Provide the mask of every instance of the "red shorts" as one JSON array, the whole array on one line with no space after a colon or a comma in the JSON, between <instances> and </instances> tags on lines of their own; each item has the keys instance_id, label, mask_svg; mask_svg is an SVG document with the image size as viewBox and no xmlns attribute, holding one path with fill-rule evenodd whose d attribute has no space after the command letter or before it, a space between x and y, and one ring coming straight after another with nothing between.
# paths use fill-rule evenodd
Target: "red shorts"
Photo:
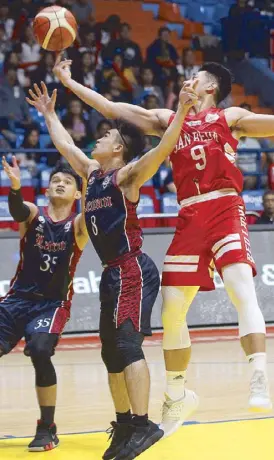
<instances>
[{"instance_id":1,"label":"red shorts","mask_svg":"<svg viewBox=\"0 0 274 460\"><path fill-rule=\"evenodd\" d=\"M236 263L247 263L252 267L254 277L256 273L255 263L251 253L250 243L245 214L245 209L242 197L236 196L226 196L186 206L180 210L175 234L164 261L162 280L162 286L200 286L200 290L215 290L213 279L214 265L221 276L222 268L228 265Z\"/></svg>"}]
</instances>

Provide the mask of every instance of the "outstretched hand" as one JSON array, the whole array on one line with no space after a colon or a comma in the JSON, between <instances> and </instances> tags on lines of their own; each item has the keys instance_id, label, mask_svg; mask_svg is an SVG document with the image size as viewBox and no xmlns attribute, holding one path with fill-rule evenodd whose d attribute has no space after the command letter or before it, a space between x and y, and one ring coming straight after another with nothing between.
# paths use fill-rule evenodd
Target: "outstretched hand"
<instances>
[{"instance_id":1,"label":"outstretched hand","mask_svg":"<svg viewBox=\"0 0 274 460\"><path fill-rule=\"evenodd\" d=\"M20 170L15 156L12 156L12 165L11 167L4 156L2 158L2 165L4 170L8 176L11 182L11 188L15 190L19 190L21 186L20 177Z\"/></svg>"},{"instance_id":2,"label":"outstretched hand","mask_svg":"<svg viewBox=\"0 0 274 460\"><path fill-rule=\"evenodd\" d=\"M196 88L198 84L197 80L192 83L188 84L184 84L180 92L179 97L179 103L185 108L189 110L192 107L198 102L198 97L196 92Z\"/></svg>"},{"instance_id":3,"label":"outstretched hand","mask_svg":"<svg viewBox=\"0 0 274 460\"><path fill-rule=\"evenodd\" d=\"M71 77L71 72L70 67L71 69L72 60L68 60L66 59L62 61L62 52L61 52L57 54L57 56L56 61L53 70L54 74L61 82L64 86L66 86L68 81Z\"/></svg>"},{"instance_id":4,"label":"outstretched hand","mask_svg":"<svg viewBox=\"0 0 274 460\"><path fill-rule=\"evenodd\" d=\"M55 88L50 98L47 88L44 82L41 82L41 90L37 84L34 84L34 91L30 89L29 93L32 99L28 98L26 98L27 102L31 105L33 106L40 112L44 115L47 113L54 113L56 100L57 96L57 91Z\"/></svg>"}]
</instances>

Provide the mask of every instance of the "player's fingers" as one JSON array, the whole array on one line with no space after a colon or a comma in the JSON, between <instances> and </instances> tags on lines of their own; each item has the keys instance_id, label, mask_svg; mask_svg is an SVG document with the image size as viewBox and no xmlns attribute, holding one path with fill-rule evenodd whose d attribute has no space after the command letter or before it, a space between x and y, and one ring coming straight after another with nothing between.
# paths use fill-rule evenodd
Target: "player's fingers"
<instances>
[{"instance_id":1,"label":"player's fingers","mask_svg":"<svg viewBox=\"0 0 274 460\"><path fill-rule=\"evenodd\" d=\"M13 155L12 158L12 163L13 167L18 168L18 165L17 160L15 155Z\"/></svg>"},{"instance_id":2,"label":"player's fingers","mask_svg":"<svg viewBox=\"0 0 274 460\"><path fill-rule=\"evenodd\" d=\"M34 88L38 97L41 97L42 95L42 94L38 85L35 83L34 86Z\"/></svg>"},{"instance_id":3,"label":"player's fingers","mask_svg":"<svg viewBox=\"0 0 274 460\"><path fill-rule=\"evenodd\" d=\"M72 62L72 60L65 60L61 62L60 65L63 70L65 68L71 66Z\"/></svg>"},{"instance_id":4,"label":"player's fingers","mask_svg":"<svg viewBox=\"0 0 274 460\"><path fill-rule=\"evenodd\" d=\"M57 89L54 89L52 94L51 99L52 102L55 106L57 95Z\"/></svg>"},{"instance_id":5,"label":"player's fingers","mask_svg":"<svg viewBox=\"0 0 274 460\"><path fill-rule=\"evenodd\" d=\"M26 96L26 100L30 105L35 106L36 105L35 101L32 100L27 97Z\"/></svg>"},{"instance_id":6,"label":"player's fingers","mask_svg":"<svg viewBox=\"0 0 274 460\"><path fill-rule=\"evenodd\" d=\"M61 62L63 54L63 51L59 51L61 52L56 53L56 57L55 66L57 66Z\"/></svg>"},{"instance_id":7,"label":"player's fingers","mask_svg":"<svg viewBox=\"0 0 274 460\"><path fill-rule=\"evenodd\" d=\"M46 84L45 85L44 81L41 81L41 85L43 93L44 96L48 96L48 92Z\"/></svg>"},{"instance_id":8,"label":"player's fingers","mask_svg":"<svg viewBox=\"0 0 274 460\"><path fill-rule=\"evenodd\" d=\"M198 79L195 79L193 86L194 91L195 91L197 87L199 82Z\"/></svg>"},{"instance_id":9,"label":"player's fingers","mask_svg":"<svg viewBox=\"0 0 274 460\"><path fill-rule=\"evenodd\" d=\"M30 89L29 88L29 93L34 101L37 101L38 99L37 95Z\"/></svg>"}]
</instances>

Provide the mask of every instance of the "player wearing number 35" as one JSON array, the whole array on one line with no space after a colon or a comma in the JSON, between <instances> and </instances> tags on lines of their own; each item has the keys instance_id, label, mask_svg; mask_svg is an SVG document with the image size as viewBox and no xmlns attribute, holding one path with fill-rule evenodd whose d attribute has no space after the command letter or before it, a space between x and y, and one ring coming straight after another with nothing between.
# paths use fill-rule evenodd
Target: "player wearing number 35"
<instances>
[{"instance_id":1,"label":"player wearing number 35","mask_svg":"<svg viewBox=\"0 0 274 460\"><path fill-rule=\"evenodd\" d=\"M98 140L92 153L94 160L89 159L80 149L76 147L59 120L54 110L56 98L56 89L49 98L46 87L42 82L42 92L36 84L30 92L32 99L26 99L44 115L51 138L56 147L79 175L88 181L85 204L85 212L86 224L90 238L102 262L104 269L100 286L101 315L100 320L100 336L102 344L102 357L108 371L110 387L117 415L117 422L112 422L113 431L112 441L103 458L107 459L125 460L134 458L160 439L164 432L148 419L148 406L150 382L149 372L142 349L144 335L151 335L151 318L152 308L158 294L160 282L158 270L152 260L145 254L141 252L142 242L142 234L136 211L139 199L139 188L154 175L170 151L174 149L179 137L182 124L189 110L198 100L193 87L181 91L179 107L172 122L157 147L142 155L144 147L144 136L141 130L127 123L118 124L116 129L110 129L103 138Z\"/></svg>"},{"instance_id":2,"label":"player wearing number 35","mask_svg":"<svg viewBox=\"0 0 274 460\"><path fill-rule=\"evenodd\" d=\"M8 294L0 300L0 357L9 353L24 335L26 342L24 353L31 358L35 371L37 396L41 413L34 440L29 444L29 451L46 451L58 446L59 442L54 421L57 387L56 373L51 359L60 336L69 317L73 290L72 283L75 269L88 238L83 215L76 215L71 211L75 200L81 198L80 179L74 171L68 166L57 165L51 173L49 185L46 194L49 200L48 208L39 208L32 203L23 201L20 189L20 171L14 156L11 167L3 156L2 164L10 180L9 206L10 212L15 221L19 222L20 242L20 260Z\"/></svg>"},{"instance_id":3,"label":"player wearing number 35","mask_svg":"<svg viewBox=\"0 0 274 460\"><path fill-rule=\"evenodd\" d=\"M190 110L183 122L177 146L169 151L178 198L181 207L175 235L165 260L162 279L164 339L163 343L167 376L166 400L163 407L162 427L167 435L171 434L181 425L197 404L197 397L185 388L185 377L191 353L191 345L186 320L188 310L199 289L204 290L214 289L213 278L214 265L223 279L225 288L238 313L241 344L250 364L251 378L249 401L249 409L256 411L269 411L272 406L268 389L266 366L265 335L265 322L258 304L252 275L255 275L255 265L251 253L243 200L238 194L242 191L243 183L242 174L234 163L239 137L266 137L274 135L274 116L254 114L242 108L232 107L222 110L216 107L231 91L231 75L227 69L217 63L206 63L194 77L183 85L186 90L194 85L198 101ZM132 105L112 102L73 80L69 71L70 61L60 64L58 60L53 72L67 88L88 104L108 118L123 118L144 130L146 134L162 137L174 118L174 113L167 109L148 110Z\"/></svg>"}]
</instances>

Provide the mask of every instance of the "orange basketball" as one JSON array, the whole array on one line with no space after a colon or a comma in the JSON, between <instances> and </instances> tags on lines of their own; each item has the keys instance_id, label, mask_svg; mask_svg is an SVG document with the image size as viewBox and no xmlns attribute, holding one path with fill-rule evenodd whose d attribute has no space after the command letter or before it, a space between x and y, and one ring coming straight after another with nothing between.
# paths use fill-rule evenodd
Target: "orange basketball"
<instances>
[{"instance_id":1,"label":"orange basketball","mask_svg":"<svg viewBox=\"0 0 274 460\"><path fill-rule=\"evenodd\" d=\"M36 16L33 23L33 28L36 39L43 48L50 51L60 51L70 46L75 40L77 32L77 23L72 13L65 8L58 6L52 6L42 9Z\"/></svg>"}]
</instances>

